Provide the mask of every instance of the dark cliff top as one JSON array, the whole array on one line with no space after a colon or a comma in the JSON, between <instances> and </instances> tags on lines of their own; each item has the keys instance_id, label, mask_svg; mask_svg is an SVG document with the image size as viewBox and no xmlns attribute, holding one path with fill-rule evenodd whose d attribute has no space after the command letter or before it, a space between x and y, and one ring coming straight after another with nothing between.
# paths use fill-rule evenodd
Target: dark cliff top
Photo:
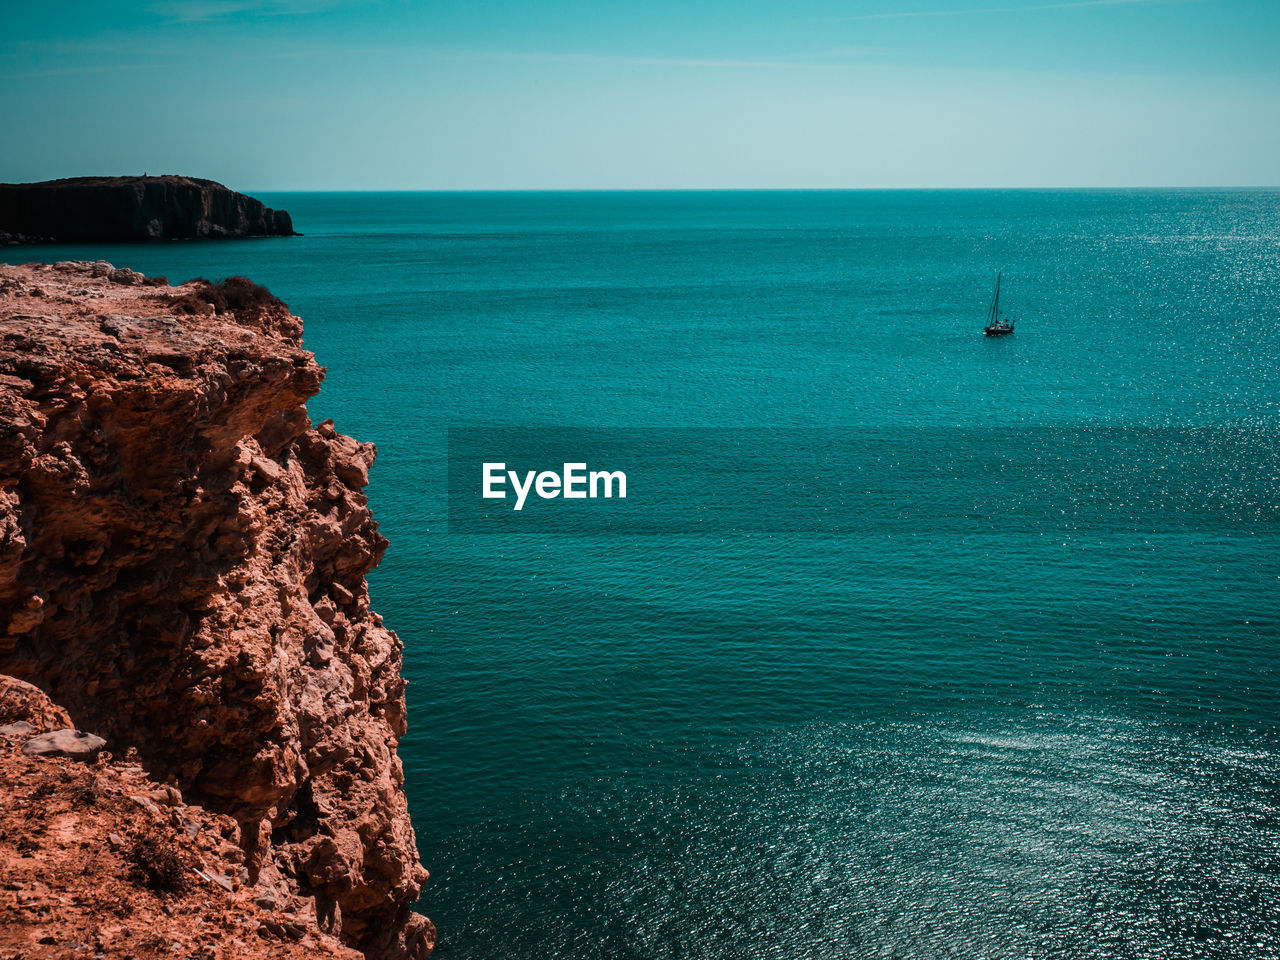
<instances>
[{"instance_id":1,"label":"dark cliff top","mask_svg":"<svg viewBox=\"0 0 1280 960\"><path fill-rule=\"evenodd\" d=\"M170 174L157 176L86 176L20 184L0 184L0 245L39 243L130 242L175 239L217 239L296 235L288 212L269 209L259 201L211 180Z\"/></svg>"},{"instance_id":2,"label":"dark cliff top","mask_svg":"<svg viewBox=\"0 0 1280 960\"><path fill-rule=\"evenodd\" d=\"M115 187L143 183L160 183L189 184L199 187L230 191L225 185L212 180L171 174L151 176L92 176L63 178L44 181L21 183L0 183L0 188L17 188L28 189L97 186Z\"/></svg>"}]
</instances>

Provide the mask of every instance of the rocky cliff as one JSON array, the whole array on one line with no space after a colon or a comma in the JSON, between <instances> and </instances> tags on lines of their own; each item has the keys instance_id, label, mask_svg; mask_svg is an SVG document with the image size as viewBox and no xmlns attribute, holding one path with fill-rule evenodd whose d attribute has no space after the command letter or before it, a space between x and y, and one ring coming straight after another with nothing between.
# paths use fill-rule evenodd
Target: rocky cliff
<instances>
[{"instance_id":1,"label":"rocky cliff","mask_svg":"<svg viewBox=\"0 0 1280 960\"><path fill-rule=\"evenodd\" d=\"M249 888L372 958L422 958L434 944L434 928L411 909L427 876L417 859L396 750L406 725L400 642L370 607L365 577L386 548L362 495L374 449L309 420L304 402L318 391L323 371L301 344L301 324L284 306L251 284L143 286L139 275L104 263L0 267L0 671L35 684L68 710L77 727L102 735L117 755L132 748L150 776L235 823Z\"/></svg>"},{"instance_id":2,"label":"rocky cliff","mask_svg":"<svg viewBox=\"0 0 1280 960\"><path fill-rule=\"evenodd\" d=\"M236 821L187 801L175 785L155 782L132 758L113 758L91 734L68 735L69 716L34 687L0 674L0 879L0 956L8 960L65 960L76 957L127 957L144 960L363 960L360 954L249 884Z\"/></svg>"},{"instance_id":3,"label":"rocky cliff","mask_svg":"<svg viewBox=\"0 0 1280 960\"><path fill-rule=\"evenodd\" d=\"M257 200L235 192L214 181L176 176L136 177L84 177L25 184L0 184L0 243L82 243L294 235L290 214L268 208Z\"/></svg>"}]
</instances>

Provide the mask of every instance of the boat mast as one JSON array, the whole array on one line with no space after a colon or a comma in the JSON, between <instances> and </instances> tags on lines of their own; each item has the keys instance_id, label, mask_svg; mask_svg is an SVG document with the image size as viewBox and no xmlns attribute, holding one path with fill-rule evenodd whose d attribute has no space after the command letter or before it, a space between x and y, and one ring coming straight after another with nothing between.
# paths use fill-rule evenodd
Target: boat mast
<instances>
[{"instance_id":1,"label":"boat mast","mask_svg":"<svg viewBox=\"0 0 1280 960\"><path fill-rule=\"evenodd\" d=\"M998 307L1001 279L1002 274L998 271L997 278L997 283L988 315L988 326L998 320Z\"/></svg>"}]
</instances>

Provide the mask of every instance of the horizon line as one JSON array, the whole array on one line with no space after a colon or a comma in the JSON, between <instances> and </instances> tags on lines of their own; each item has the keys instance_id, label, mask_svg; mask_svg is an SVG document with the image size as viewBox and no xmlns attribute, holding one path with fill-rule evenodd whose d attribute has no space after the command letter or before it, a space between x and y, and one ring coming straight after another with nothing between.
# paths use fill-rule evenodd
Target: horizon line
<instances>
[{"instance_id":1,"label":"horizon line","mask_svg":"<svg viewBox=\"0 0 1280 960\"><path fill-rule=\"evenodd\" d=\"M429 193L438 194L600 194L639 193L842 193L865 192L994 192L1111 191L1280 191L1280 183L1272 184L1154 184L994 186L874 186L852 187L539 187L535 188L519 187L365 187L283 188L261 187L236 190L242 193L334 193L403 194Z\"/></svg>"}]
</instances>

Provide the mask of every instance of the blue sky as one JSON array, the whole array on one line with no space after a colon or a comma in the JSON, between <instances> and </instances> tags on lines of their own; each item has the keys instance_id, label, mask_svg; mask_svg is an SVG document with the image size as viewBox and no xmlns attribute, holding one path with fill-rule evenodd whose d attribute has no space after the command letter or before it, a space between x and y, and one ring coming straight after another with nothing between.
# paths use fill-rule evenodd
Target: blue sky
<instances>
[{"instance_id":1,"label":"blue sky","mask_svg":"<svg viewBox=\"0 0 1280 960\"><path fill-rule=\"evenodd\" d=\"M7 10L0 45L0 180L17 181L94 173L181 172L218 179L240 189L516 189L1280 185L1280 0L726 0L673 2L322 0L159 0L147 5L45 2Z\"/></svg>"}]
</instances>

